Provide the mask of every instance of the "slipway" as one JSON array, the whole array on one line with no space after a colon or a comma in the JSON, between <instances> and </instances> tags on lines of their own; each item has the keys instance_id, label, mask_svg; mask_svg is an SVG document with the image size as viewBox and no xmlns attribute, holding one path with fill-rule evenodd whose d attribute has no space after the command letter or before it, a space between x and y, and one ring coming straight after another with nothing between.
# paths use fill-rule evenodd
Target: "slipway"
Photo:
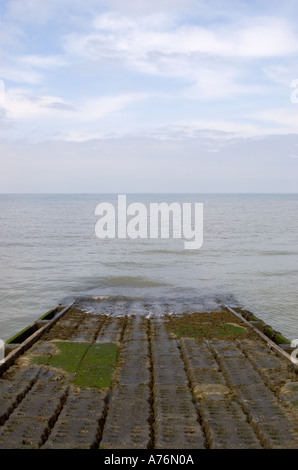
<instances>
[{"instance_id":1,"label":"slipway","mask_svg":"<svg viewBox=\"0 0 298 470\"><path fill-rule=\"evenodd\" d=\"M156 316L150 315L127 315L124 310L121 315L87 312L78 301L68 306L58 306L5 343L5 358L0 367L0 448L68 449L81 448L116 449L220 449L298 448L298 384L297 367L291 359L290 342L248 311L223 306L219 311Z\"/></svg>"}]
</instances>

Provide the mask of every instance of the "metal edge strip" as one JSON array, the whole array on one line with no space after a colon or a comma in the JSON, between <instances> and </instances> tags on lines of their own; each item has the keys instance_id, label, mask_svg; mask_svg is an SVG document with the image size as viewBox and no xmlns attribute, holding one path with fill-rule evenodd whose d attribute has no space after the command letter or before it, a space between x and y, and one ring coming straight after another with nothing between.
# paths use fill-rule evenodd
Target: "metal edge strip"
<instances>
[{"instance_id":1,"label":"metal edge strip","mask_svg":"<svg viewBox=\"0 0 298 470\"><path fill-rule=\"evenodd\" d=\"M46 324L42 326L24 341L14 349L5 357L3 361L0 365L0 376L14 363L17 358L21 355L28 349L48 330L72 307L75 302L73 302L67 306L59 312L50 320L48 320ZM39 320L35 322L28 326L30 327L40 322Z\"/></svg>"},{"instance_id":2,"label":"metal edge strip","mask_svg":"<svg viewBox=\"0 0 298 470\"><path fill-rule=\"evenodd\" d=\"M265 341L268 346L276 351L278 355L284 358L288 361L290 361L291 365L297 370L298 370L298 365L293 362L291 356L285 351L281 348L263 333L259 330L247 320L239 313L230 307L226 305L223 306L236 316L243 322L247 325L264 341Z\"/></svg>"}]
</instances>

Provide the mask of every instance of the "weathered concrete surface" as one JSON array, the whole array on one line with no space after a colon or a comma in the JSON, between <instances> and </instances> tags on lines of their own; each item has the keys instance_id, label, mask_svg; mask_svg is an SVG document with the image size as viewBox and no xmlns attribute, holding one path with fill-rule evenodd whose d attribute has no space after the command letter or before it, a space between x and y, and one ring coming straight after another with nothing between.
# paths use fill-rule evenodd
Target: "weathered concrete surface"
<instances>
[{"instance_id":1,"label":"weathered concrete surface","mask_svg":"<svg viewBox=\"0 0 298 470\"><path fill-rule=\"evenodd\" d=\"M225 311L210 315L194 316L154 318L98 315L91 315L74 306L36 343L9 368L0 379L0 448L39 448L43 449L68 448L144 449L265 448L298 448L298 378L290 363L275 354L256 335L241 328L241 321ZM106 388L76 386L73 380L79 369L70 373L62 368L52 368L50 359L56 355L58 341L92 344L118 344L118 356L110 386ZM83 363L88 347L82 350L82 357L77 358L78 365ZM48 362L37 361L41 358L47 358ZM194 327L187 328L191 320Z\"/></svg>"}]
</instances>

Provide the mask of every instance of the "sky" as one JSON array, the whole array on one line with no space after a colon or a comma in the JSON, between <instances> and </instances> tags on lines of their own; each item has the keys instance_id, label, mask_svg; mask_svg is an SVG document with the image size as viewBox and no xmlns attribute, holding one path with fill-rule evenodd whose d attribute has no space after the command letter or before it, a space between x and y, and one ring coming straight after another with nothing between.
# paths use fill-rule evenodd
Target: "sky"
<instances>
[{"instance_id":1,"label":"sky","mask_svg":"<svg viewBox=\"0 0 298 470\"><path fill-rule=\"evenodd\" d=\"M186 193L215 192L298 192L298 1L291 0L101 0L0 0L0 193L117 193L158 192Z\"/></svg>"}]
</instances>

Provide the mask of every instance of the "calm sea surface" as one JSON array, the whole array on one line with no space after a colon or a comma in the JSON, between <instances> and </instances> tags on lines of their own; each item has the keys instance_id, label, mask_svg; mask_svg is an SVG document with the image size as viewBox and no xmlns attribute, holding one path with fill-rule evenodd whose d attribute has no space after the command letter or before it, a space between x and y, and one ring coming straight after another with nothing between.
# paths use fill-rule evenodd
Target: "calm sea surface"
<instances>
[{"instance_id":1,"label":"calm sea surface","mask_svg":"<svg viewBox=\"0 0 298 470\"><path fill-rule=\"evenodd\" d=\"M98 239L95 234L95 225L99 217L95 215L95 207L101 202L111 202L117 207L117 195L2 195L0 200L0 338L4 340L23 328L59 303L66 303L78 298L85 309L95 312L105 311L116 314L126 313L159 315L165 312L198 311L209 311L217 308L222 304L245 307L291 339L298 339L298 195L224 195L220 194L170 195L127 195L127 203L140 202L147 204L151 202L195 202L204 204L204 241L201 250L184 250L184 239Z\"/></svg>"}]
</instances>

